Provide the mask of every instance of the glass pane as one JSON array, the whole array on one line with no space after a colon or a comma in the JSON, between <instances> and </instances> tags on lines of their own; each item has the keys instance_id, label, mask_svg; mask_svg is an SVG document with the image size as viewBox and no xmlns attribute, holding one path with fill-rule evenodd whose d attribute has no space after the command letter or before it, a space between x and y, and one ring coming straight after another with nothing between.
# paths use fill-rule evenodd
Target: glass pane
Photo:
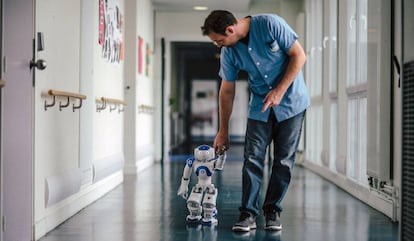
<instances>
[{"instance_id":1,"label":"glass pane","mask_svg":"<svg viewBox=\"0 0 414 241\"><path fill-rule=\"evenodd\" d=\"M330 157L329 158L330 168L332 171L336 172L336 164L337 154L338 134L338 104L334 101L332 104L331 102L330 121L330 149L329 147L330 153L329 152Z\"/></svg>"},{"instance_id":2,"label":"glass pane","mask_svg":"<svg viewBox=\"0 0 414 241\"><path fill-rule=\"evenodd\" d=\"M315 141L317 137L317 133L315 132L314 123L315 125L314 113L314 109L312 106L308 108L306 115L306 144L307 142L306 151L306 159L312 162L314 161L314 148L313 144Z\"/></svg>"},{"instance_id":3,"label":"glass pane","mask_svg":"<svg viewBox=\"0 0 414 241\"><path fill-rule=\"evenodd\" d=\"M369 74L367 77L367 72L364 73L366 78L372 83L380 83L379 74L381 72L380 68L380 62L381 54L380 50L382 49L381 42L381 32L388 28L382 26L381 22L383 17L381 14L381 1L374 0L369 1L368 18L368 28L366 33L367 37L366 41L367 45L367 70Z\"/></svg>"},{"instance_id":4,"label":"glass pane","mask_svg":"<svg viewBox=\"0 0 414 241\"><path fill-rule=\"evenodd\" d=\"M351 0L349 1L348 2L348 8L347 15L348 25L347 54L347 87L355 85L356 81L356 45L357 39L356 37L357 33L356 4L356 0Z\"/></svg>"},{"instance_id":5,"label":"glass pane","mask_svg":"<svg viewBox=\"0 0 414 241\"><path fill-rule=\"evenodd\" d=\"M359 183L363 185L368 185L367 180L367 120L367 97L357 97L359 98L350 99L348 103L348 145L347 156L348 154L347 163L347 175Z\"/></svg>"},{"instance_id":6,"label":"glass pane","mask_svg":"<svg viewBox=\"0 0 414 241\"><path fill-rule=\"evenodd\" d=\"M307 23L307 51L306 74L306 78L308 85L309 90L311 97L318 97L322 95L322 35L323 37L322 28L323 24L322 13L323 9L322 0L316 0L307 2L308 6Z\"/></svg>"},{"instance_id":7,"label":"glass pane","mask_svg":"<svg viewBox=\"0 0 414 241\"><path fill-rule=\"evenodd\" d=\"M337 34L338 12L338 6L337 0L331 0L330 3L330 8L329 15L330 13L329 30L329 57L329 92L332 93L337 93Z\"/></svg>"},{"instance_id":8,"label":"glass pane","mask_svg":"<svg viewBox=\"0 0 414 241\"><path fill-rule=\"evenodd\" d=\"M357 140L358 140L356 133L357 133L357 125L358 121L357 114L357 100L355 99L350 99L348 102L348 128L347 132L348 136L347 141L347 176L352 178L354 179L358 179L358 172L356 171L358 168L357 158L358 158Z\"/></svg>"},{"instance_id":9,"label":"glass pane","mask_svg":"<svg viewBox=\"0 0 414 241\"><path fill-rule=\"evenodd\" d=\"M358 179L359 183L368 186L367 171L367 99L366 97L359 99L359 126L358 131L359 129L359 154L358 158L359 166L359 177Z\"/></svg>"},{"instance_id":10,"label":"glass pane","mask_svg":"<svg viewBox=\"0 0 414 241\"><path fill-rule=\"evenodd\" d=\"M357 84L362 84L367 82L367 49L368 43L367 39L368 23L367 14L368 16L367 7L367 0L360 0L358 1L359 7L359 13L358 24L359 28L358 41L358 57L359 55L357 66L359 67L358 70L359 76L358 74Z\"/></svg>"},{"instance_id":11,"label":"glass pane","mask_svg":"<svg viewBox=\"0 0 414 241\"><path fill-rule=\"evenodd\" d=\"M315 50L315 70L316 68L315 75L315 93L313 93L317 96L321 96L322 94L322 70L323 56L322 49L323 27L323 9L322 0L316 0L315 3L316 30L315 35L315 44L314 42Z\"/></svg>"},{"instance_id":12,"label":"glass pane","mask_svg":"<svg viewBox=\"0 0 414 241\"><path fill-rule=\"evenodd\" d=\"M307 145L306 150L306 154L307 160L314 162L320 165L322 165L321 155L322 151L322 141L323 131L322 124L323 126L322 115L322 106L312 106L307 110L306 117L306 131L307 129L306 141Z\"/></svg>"}]
</instances>

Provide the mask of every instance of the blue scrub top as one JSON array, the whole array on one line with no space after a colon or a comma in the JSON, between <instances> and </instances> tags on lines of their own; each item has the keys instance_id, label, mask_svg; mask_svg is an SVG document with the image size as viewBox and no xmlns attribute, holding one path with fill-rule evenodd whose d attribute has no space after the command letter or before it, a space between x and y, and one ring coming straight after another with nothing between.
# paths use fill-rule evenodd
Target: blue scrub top
<instances>
[{"instance_id":1,"label":"blue scrub top","mask_svg":"<svg viewBox=\"0 0 414 241\"><path fill-rule=\"evenodd\" d=\"M229 47L221 47L221 63L219 75L223 80L235 82L237 78L239 70L243 70L247 72L250 91L250 97L248 114L248 118L265 122L269 119L270 107L263 114L261 111L263 107L263 100L267 93L278 85L282 78L288 66L289 57L286 53L298 38L298 36L282 18L273 14L262 14L251 16L248 45L241 42ZM304 111L310 104L310 98L303 77L301 70L286 92L280 104L272 107L278 121L282 121L290 118Z\"/></svg>"}]
</instances>

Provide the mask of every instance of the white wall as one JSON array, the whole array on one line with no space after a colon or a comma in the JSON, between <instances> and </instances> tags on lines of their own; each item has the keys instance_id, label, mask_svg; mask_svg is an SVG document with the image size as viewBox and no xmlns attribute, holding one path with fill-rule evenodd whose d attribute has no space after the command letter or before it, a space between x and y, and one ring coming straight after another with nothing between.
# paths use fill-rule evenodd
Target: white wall
<instances>
[{"instance_id":1,"label":"white wall","mask_svg":"<svg viewBox=\"0 0 414 241\"><path fill-rule=\"evenodd\" d=\"M154 124L154 80L153 71L154 62L153 53L154 49L153 24L153 15L152 4L150 0L127 1L126 10L128 13L126 25L127 31L127 36L126 45L128 50L125 54L126 58L125 75L125 86L124 86L126 98L129 102L129 106L126 112L125 127L125 145L126 161L124 171L128 174L135 174L154 163L154 131L157 127ZM139 50L138 43L140 37L142 40L142 71L140 74L138 67L139 64L138 55Z\"/></svg>"},{"instance_id":2,"label":"white wall","mask_svg":"<svg viewBox=\"0 0 414 241\"><path fill-rule=\"evenodd\" d=\"M124 173L137 173L154 162L153 152L154 148L153 131L153 83L152 78L153 20L151 0L126 1L122 0L111 0L107 3L113 3L119 7L122 16L121 21L124 25L122 32L124 48L124 61L110 61L103 55L103 47L99 42L99 1L88 1L84 0L70 1L58 0L51 3L44 0L38 0L37 5L37 31L44 32L46 49L37 57L51 60L48 68L37 77L36 95L35 152L35 239L39 238L77 212L114 188L122 182ZM59 98L55 107L44 110L44 101L50 103L51 97L47 95L48 88L84 95L88 98L83 101L81 109L72 111L71 106L78 102L71 99L69 108L59 110ZM117 107L109 103L103 111L96 109L102 106L101 97L127 102L124 113L110 107ZM143 53L143 73L138 73L138 48L137 44L138 36L144 38Z\"/></svg>"},{"instance_id":3,"label":"white wall","mask_svg":"<svg viewBox=\"0 0 414 241\"><path fill-rule=\"evenodd\" d=\"M98 100L102 97L124 100L124 69L123 62L115 63L108 62L102 55L102 46L98 42L99 33L98 28L98 19L99 8L98 1L66 1L60 0L51 2L37 1L37 30L45 33L45 51L39 53L39 58L44 58L50 62L46 70L38 73L35 95L36 106L35 115L35 184L34 188L35 200L35 239L39 238L68 218L118 185L123 181L122 167L124 160L123 144L124 112L110 111L108 106L105 110L97 111L97 106L101 104ZM78 102L72 99L69 107L59 111L59 101L65 102L65 99L58 99L56 106L44 110L44 101L51 102L51 97L45 94L49 88L81 94L87 97L83 102L81 108L73 111L71 107ZM124 14L124 0L110 1L115 2Z\"/></svg>"}]
</instances>

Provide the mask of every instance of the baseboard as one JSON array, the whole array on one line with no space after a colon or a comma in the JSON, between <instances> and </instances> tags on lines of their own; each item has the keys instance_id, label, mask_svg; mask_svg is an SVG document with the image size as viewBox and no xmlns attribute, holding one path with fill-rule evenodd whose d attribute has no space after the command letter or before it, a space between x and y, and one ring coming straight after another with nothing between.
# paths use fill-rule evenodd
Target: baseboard
<instances>
[{"instance_id":1,"label":"baseboard","mask_svg":"<svg viewBox=\"0 0 414 241\"><path fill-rule=\"evenodd\" d=\"M34 240L38 240L49 232L68 219L93 202L97 200L119 185L123 182L123 174L121 170L96 183L92 185L83 188L79 192L63 201L59 203L52 207L48 208L46 216L39 220L36 220L34 227Z\"/></svg>"},{"instance_id":2,"label":"baseboard","mask_svg":"<svg viewBox=\"0 0 414 241\"><path fill-rule=\"evenodd\" d=\"M316 173L322 177L333 183L351 195L358 199L382 213L389 217L392 221L396 221L397 215L396 203L390 198L373 191L366 187L364 187L357 183L351 180L344 175L339 173L333 173L330 169L318 165L308 161L305 161L300 164Z\"/></svg>"}]
</instances>

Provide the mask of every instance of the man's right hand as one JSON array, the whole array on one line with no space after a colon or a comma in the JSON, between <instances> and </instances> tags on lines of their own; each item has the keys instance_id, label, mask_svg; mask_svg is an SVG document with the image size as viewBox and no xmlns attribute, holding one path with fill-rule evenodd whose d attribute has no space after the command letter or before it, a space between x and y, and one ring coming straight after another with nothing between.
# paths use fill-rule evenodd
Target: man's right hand
<instances>
[{"instance_id":1,"label":"man's right hand","mask_svg":"<svg viewBox=\"0 0 414 241\"><path fill-rule=\"evenodd\" d=\"M222 155L225 151L229 149L229 139L228 135L224 134L223 134L219 132L216 136L214 142L213 146L215 150L218 155Z\"/></svg>"}]
</instances>

